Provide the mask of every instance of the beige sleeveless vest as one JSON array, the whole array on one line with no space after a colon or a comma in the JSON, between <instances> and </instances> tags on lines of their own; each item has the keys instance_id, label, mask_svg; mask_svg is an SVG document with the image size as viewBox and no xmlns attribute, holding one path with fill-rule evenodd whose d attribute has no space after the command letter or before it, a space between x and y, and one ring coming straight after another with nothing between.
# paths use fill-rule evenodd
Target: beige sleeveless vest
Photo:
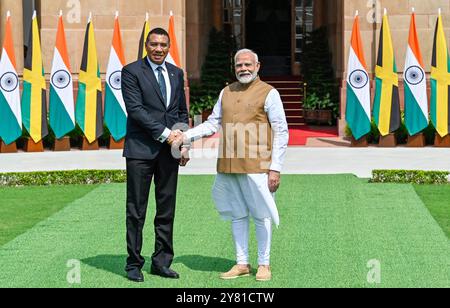
<instances>
[{"instance_id":1,"label":"beige sleeveless vest","mask_svg":"<svg viewBox=\"0 0 450 308\"><path fill-rule=\"evenodd\" d=\"M224 89L222 100L222 132L217 170L219 173L236 174L245 174L268 173L271 161L272 147L272 133L271 126L264 108L266 99L269 93L274 88L257 78L255 81L248 85L244 85L238 82L236 82Z\"/></svg>"}]
</instances>

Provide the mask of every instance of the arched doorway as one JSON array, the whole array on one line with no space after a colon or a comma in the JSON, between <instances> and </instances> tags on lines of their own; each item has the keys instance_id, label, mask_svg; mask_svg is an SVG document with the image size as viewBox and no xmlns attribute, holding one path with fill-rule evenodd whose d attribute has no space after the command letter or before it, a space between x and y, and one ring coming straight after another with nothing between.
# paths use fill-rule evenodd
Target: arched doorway
<instances>
[{"instance_id":1,"label":"arched doorway","mask_svg":"<svg viewBox=\"0 0 450 308\"><path fill-rule=\"evenodd\" d=\"M300 75L300 61L306 38L306 33L313 30L314 16L314 0L224 0L224 29L234 40L237 48L252 48L261 56L262 68L261 74L268 76Z\"/></svg>"},{"instance_id":2,"label":"arched doorway","mask_svg":"<svg viewBox=\"0 0 450 308\"><path fill-rule=\"evenodd\" d=\"M282 76L291 74L291 35L292 29L291 0L247 0L246 15L246 47L255 50L259 55L262 63L261 76Z\"/></svg>"}]
</instances>

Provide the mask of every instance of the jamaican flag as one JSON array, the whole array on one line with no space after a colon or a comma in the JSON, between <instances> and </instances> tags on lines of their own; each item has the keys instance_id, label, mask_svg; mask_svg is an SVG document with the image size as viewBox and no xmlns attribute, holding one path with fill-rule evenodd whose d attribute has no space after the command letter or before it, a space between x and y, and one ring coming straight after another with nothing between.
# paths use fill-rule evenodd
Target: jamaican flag
<instances>
[{"instance_id":1,"label":"jamaican flag","mask_svg":"<svg viewBox=\"0 0 450 308\"><path fill-rule=\"evenodd\" d=\"M399 129L401 121L400 106L398 83L398 77L396 64L394 56L394 52L389 24L386 12L383 18L380 36L380 38L377 65L375 70L376 72L376 90L373 109L373 117L382 137L388 135Z\"/></svg>"},{"instance_id":2,"label":"jamaican flag","mask_svg":"<svg viewBox=\"0 0 450 308\"><path fill-rule=\"evenodd\" d=\"M84 47L82 60L79 77L79 88L76 107L76 120L89 143L92 143L98 139L103 133L102 104L102 90L98 59L94 32L94 28L91 17L89 17L85 37Z\"/></svg>"},{"instance_id":3,"label":"jamaican flag","mask_svg":"<svg viewBox=\"0 0 450 308\"><path fill-rule=\"evenodd\" d=\"M431 87L432 91L431 102L431 118L436 130L441 137L444 137L448 135L450 131L450 61L446 39L441 15L440 14L436 26L432 59L431 80Z\"/></svg>"}]
</instances>

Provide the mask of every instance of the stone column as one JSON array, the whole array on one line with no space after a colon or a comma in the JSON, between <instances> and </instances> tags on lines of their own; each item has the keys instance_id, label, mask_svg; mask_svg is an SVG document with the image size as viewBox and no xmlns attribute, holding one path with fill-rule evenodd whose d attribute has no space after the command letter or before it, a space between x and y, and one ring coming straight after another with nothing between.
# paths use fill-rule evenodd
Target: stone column
<instances>
[{"instance_id":1,"label":"stone column","mask_svg":"<svg viewBox=\"0 0 450 308\"><path fill-rule=\"evenodd\" d=\"M213 0L212 6L213 26L219 31L223 30L223 13L222 0Z\"/></svg>"},{"instance_id":2,"label":"stone column","mask_svg":"<svg viewBox=\"0 0 450 308\"><path fill-rule=\"evenodd\" d=\"M18 74L23 75L24 50L23 43L23 12L22 1L12 0L1 0L0 5L0 14L1 44L3 44L5 24L7 11L10 11L12 16L11 16L13 32L13 37L15 52L17 67Z\"/></svg>"},{"instance_id":3,"label":"stone column","mask_svg":"<svg viewBox=\"0 0 450 308\"><path fill-rule=\"evenodd\" d=\"M316 29L321 27L325 25L327 22L326 20L327 16L326 3L325 5L324 0L315 0L314 5L314 28Z\"/></svg>"}]
</instances>

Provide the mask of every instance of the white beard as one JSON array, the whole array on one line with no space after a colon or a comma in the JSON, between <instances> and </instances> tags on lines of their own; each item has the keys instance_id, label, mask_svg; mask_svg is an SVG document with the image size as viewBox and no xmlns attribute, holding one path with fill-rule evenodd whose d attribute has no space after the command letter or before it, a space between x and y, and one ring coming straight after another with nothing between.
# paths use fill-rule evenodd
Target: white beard
<instances>
[{"instance_id":1,"label":"white beard","mask_svg":"<svg viewBox=\"0 0 450 308\"><path fill-rule=\"evenodd\" d=\"M236 75L238 81L243 84L248 84L252 82L257 78L258 74L259 73L255 71L251 76L242 76Z\"/></svg>"}]
</instances>

